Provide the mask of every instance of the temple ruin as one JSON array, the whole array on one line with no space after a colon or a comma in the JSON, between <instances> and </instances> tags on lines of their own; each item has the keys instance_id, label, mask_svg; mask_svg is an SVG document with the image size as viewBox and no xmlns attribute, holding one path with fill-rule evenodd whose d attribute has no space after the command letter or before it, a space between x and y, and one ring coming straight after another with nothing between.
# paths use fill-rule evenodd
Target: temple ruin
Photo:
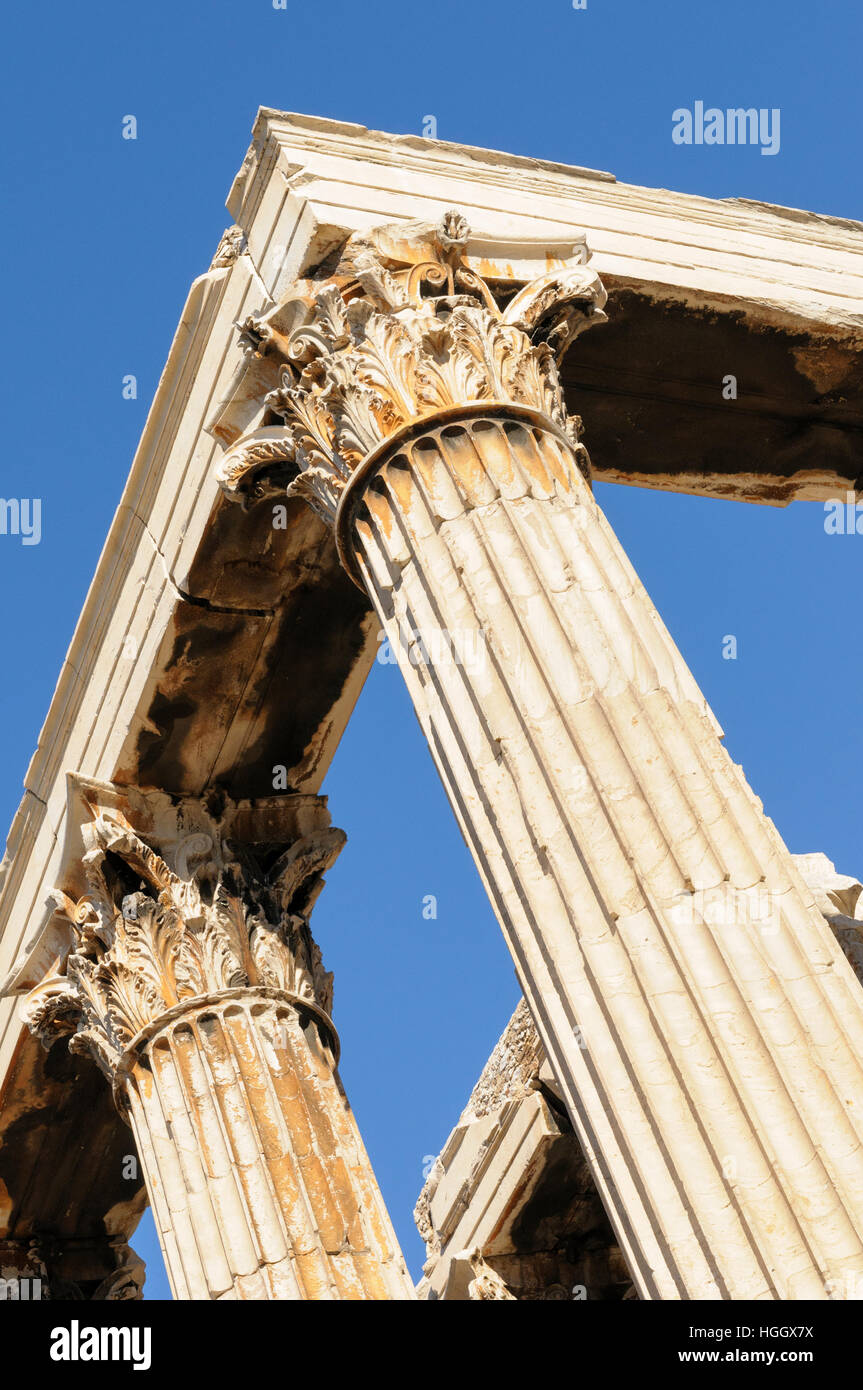
<instances>
[{"instance_id":1,"label":"temple ruin","mask_svg":"<svg viewBox=\"0 0 863 1390\"><path fill-rule=\"evenodd\" d=\"M793 857L722 743L718 724L592 493L592 479L772 505L853 497L863 489L863 225L743 199L717 200L618 183L612 174L263 109L227 203L232 223L190 294L27 776L0 878L0 1279L37 1279L50 1298L140 1298L144 1271L129 1242L145 1205L152 1206L175 1299L827 1299L863 1280L863 889L820 853ZM416 1217L429 1254L419 1286L410 1279L342 1082L325 943L314 940L312 906L346 838L319 790L385 632L452 806L505 937L524 997L491 1056L420 1193ZM731 362L747 383L746 408L728 408L720 391ZM685 379L662 370L671 349L692 366ZM480 635L483 661L450 659ZM128 1152L138 1155L140 1181L122 1176Z\"/></svg>"}]
</instances>

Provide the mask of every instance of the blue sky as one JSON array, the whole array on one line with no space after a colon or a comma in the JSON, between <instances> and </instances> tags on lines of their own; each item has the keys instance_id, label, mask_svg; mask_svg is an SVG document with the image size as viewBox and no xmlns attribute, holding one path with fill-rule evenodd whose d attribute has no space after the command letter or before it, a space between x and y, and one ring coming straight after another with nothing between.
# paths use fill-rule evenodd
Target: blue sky
<instances>
[{"instance_id":1,"label":"blue sky","mask_svg":"<svg viewBox=\"0 0 863 1390\"><path fill-rule=\"evenodd\" d=\"M48 0L8 18L2 76L6 328L2 342L5 403L0 495L42 497L42 542L30 547L0 535L0 582L6 653L0 685L0 829L12 819L25 772L192 279L206 268L228 218L223 205L260 104L420 134L425 115L436 116L438 137L609 170L621 180L720 197L745 196L863 220L860 153L860 11L837 0L728 0L721 6L593 0L580 12L567 0L438 3L435 7L328 2L274 9L272 0L64 5ZM518 996L510 962L394 667L375 667L324 788L350 841L315 910L314 927L336 979L336 1020L343 1042L343 1075L409 1263L417 1273L423 1252L410 1219L426 1156L438 1151ZM863 536L826 536L821 506L800 503L783 511L598 485L597 495L725 728L728 744L793 851L824 850L844 873L863 874L859 828L861 651L859 605ZM771 158L750 147L678 146L671 139L672 111L695 103L781 109L781 150ZM148 1297L168 1296L149 1217L135 1242L149 1264ZM138 400L122 400L122 377L138 376ZM738 660L721 659L725 634L738 636ZM126 114L137 117L138 140L120 138ZM422 899L437 895L438 919L423 920Z\"/></svg>"}]
</instances>

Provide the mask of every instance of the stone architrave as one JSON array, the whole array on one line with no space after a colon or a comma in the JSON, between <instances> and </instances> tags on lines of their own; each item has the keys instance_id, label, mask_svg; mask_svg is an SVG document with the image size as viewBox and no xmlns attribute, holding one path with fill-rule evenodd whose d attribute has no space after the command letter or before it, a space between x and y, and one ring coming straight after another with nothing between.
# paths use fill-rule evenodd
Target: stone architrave
<instances>
[{"instance_id":1,"label":"stone architrave","mask_svg":"<svg viewBox=\"0 0 863 1390\"><path fill-rule=\"evenodd\" d=\"M591 493L589 458L559 390L558 361L575 334L603 318L604 291L582 248L570 267L545 273L513 294L467 265L468 226L451 212L435 227L410 222L352 235L331 275L299 282L281 304L243 327L250 351L284 360L263 432L242 438L223 456L218 475L225 492L248 505L259 498L302 496L333 525L344 567L369 594L396 654L443 781L507 939L527 1000L641 1297L668 1299L799 1299L853 1296L863 1268L863 993L772 823L721 744L719 726Z\"/></svg>"},{"instance_id":2,"label":"stone architrave","mask_svg":"<svg viewBox=\"0 0 863 1390\"><path fill-rule=\"evenodd\" d=\"M411 1299L414 1291L338 1074L338 1041L332 1021L332 976L325 971L307 919L326 871L342 848L344 833L331 827L324 799L309 794L234 804L218 791L200 801L70 779L81 843L63 890L56 892L55 961L23 1001L23 1017L48 1047L64 1037L73 1051L92 1055L113 1085L116 1103L133 1130L174 1294L178 1299L313 1300Z\"/></svg>"}]
</instances>

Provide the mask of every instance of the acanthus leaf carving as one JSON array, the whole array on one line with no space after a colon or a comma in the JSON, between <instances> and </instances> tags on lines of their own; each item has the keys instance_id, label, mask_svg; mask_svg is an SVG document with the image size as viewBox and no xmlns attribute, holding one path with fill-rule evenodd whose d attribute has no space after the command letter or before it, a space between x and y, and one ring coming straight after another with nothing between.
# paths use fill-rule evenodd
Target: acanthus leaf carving
<instances>
[{"instance_id":1,"label":"acanthus leaf carving","mask_svg":"<svg viewBox=\"0 0 863 1390\"><path fill-rule=\"evenodd\" d=\"M328 1016L332 1005L332 976L325 971L306 920L327 870L344 844L344 833L330 826L324 803L315 797L285 797L262 803L226 804L217 818L202 802L186 801L155 830L136 832L129 817L150 810L146 796L106 786L106 803L126 798L128 815L114 804L100 805L98 784L88 784L88 817L80 829L85 850L77 871L89 889L81 898L60 888L51 895L53 906L66 923L68 948L23 1000L22 1018L47 1047L65 1037L72 1052L92 1055L110 1078L135 1038L177 1005L227 990L264 986L280 991ZM263 840L239 841L235 837L237 825L247 826L250 816L261 819Z\"/></svg>"},{"instance_id":2,"label":"acanthus leaf carving","mask_svg":"<svg viewBox=\"0 0 863 1390\"><path fill-rule=\"evenodd\" d=\"M494 286L466 261L470 230L464 216L452 209L436 224L396 224L356 234L348 240L335 273L316 287L306 280L260 322L269 325L263 350L280 351L285 362L280 388L267 397L267 406L284 420L296 472L287 485L288 496L301 496L331 522L346 484L359 464L399 429L440 411L484 402L525 407L551 419L576 448L582 468L589 468L586 452L579 444L580 420L567 415L557 369L563 353L581 330L604 319L605 292L597 274L582 262L546 272L516 292L507 304L499 303ZM248 502L263 494L263 478L279 477L250 451L251 436L236 443L221 462L218 476L227 495Z\"/></svg>"}]
</instances>

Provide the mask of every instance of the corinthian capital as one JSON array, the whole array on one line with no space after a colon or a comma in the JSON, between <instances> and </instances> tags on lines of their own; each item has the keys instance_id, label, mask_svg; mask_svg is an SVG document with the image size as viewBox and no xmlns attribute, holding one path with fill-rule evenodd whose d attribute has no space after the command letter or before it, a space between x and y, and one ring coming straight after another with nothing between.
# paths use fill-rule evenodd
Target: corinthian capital
<instances>
[{"instance_id":1,"label":"corinthian capital","mask_svg":"<svg viewBox=\"0 0 863 1390\"><path fill-rule=\"evenodd\" d=\"M170 1011L197 1000L244 987L272 991L312 1013L335 1041L329 1018L332 1005L332 976L325 971L306 919L326 871L337 857L346 836L330 825L324 800L313 796L291 796L233 804L220 793L201 801L71 779L70 813L75 821L80 853L70 863L67 882L54 893L54 961L24 999L23 1018L46 1046L67 1035L71 1051L90 1053L112 1080L133 1043Z\"/></svg>"},{"instance_id":2,"label":"corinthian capital","mask_svg":"<svg viewBox=\"0 0 863 1390\"><path fill-rule=\"evenodd\" d=\"M276 353L283 361L280 385L266 400L272 412L284 421L238 441L221 462L218 478L227 495L243 500L287 494L304 496L319 513L332 522L347 482L363 461L408 427L468 406L536 412L566 434L587 472L587 455L579 441L580 420L566 415L557 366L568 344L585 328L604 318L605 291L596 273L586 265L583 247L574 261L551 270L512 293L512 283L483 272L483 258L469 255L470 230L464 218L453 210L437 224L397 224L350 237L336 271L324 280L299 282L285 302L244 326L245 341L254 354Z\"/></svg>"}]
</instances>

